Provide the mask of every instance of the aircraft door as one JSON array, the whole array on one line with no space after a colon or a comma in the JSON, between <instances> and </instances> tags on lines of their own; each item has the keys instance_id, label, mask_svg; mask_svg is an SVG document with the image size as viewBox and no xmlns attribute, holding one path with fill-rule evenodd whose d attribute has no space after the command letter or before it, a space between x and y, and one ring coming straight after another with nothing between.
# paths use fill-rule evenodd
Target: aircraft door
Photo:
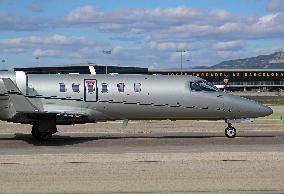
<instances>
[{"instance_id":1,"label":"aircraft door","mask_svg":"<svg viewBox=\"0 0 284 194\"><path fill-rule=\"evenodd\" d=\"M97 87L97 81L94 79L85 79L84 82L84 100L87 102L96 102L98 98Z\"/></svg>"}]
</instances>

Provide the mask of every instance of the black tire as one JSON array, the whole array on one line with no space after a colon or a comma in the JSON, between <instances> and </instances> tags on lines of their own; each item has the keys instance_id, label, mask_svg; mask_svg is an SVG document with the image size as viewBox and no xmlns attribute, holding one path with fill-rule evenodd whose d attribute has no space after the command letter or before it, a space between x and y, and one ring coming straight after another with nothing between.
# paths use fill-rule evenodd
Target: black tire
<instances>
[{"instance_id":1,"label":"black tire","mask_svg":"<svg viewBox=\"0 0 284 194\"><path fill-rule=\"evenodd\" d=\"M52 133L46 132L40 132L39 136L41 137L38 139L45 141L50 140L52 137Z\"/></svg>"},{"instance_id":2,"label":"black tire","mask_svg":"<svg viewBox=\"0 0 284 194\"><path fill-rule=\"evenodd\" d=\"M225 129L225 133L226 137L231 138L235 138L237 133L236 134L236 129L234 127L230 126Z\"/></svg>"},{"instance_id":3,"label":"black tire","mask_svg":"<svg viewBox=\"0 0 284 194\"><path fill-rule=\"evenodd\" d=\"M33 137L37 139L39 137L39 133L38 126L37 125L33 125L31 133Z\"/></svg>"},{"instance_id":4,"label":"black tire","mask_svg":"<svg viewBox=\"0 0 284 194\"><path fill-rule=\"evenodd\" d=\"M32 129L31 133L34 138L41 141L46 141L51 139L52 138L52 134L54 133L46 132L40 132L37 125L34 125L32 128Z\"/></svg>"}]
</instances>

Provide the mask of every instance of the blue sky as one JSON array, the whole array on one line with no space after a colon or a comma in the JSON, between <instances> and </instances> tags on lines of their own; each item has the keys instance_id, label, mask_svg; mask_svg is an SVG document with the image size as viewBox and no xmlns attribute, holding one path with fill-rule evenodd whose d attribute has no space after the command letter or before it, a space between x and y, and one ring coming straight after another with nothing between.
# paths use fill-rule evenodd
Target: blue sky
<instances>
[{"instance_id":1,"label":"blue sky","mask_svg":"<svg viewBox=\"0 0 284 194\"><path fill-rule=\"evenodd\" d=\"M284 1L280 0L145 0L85 0L81 1L77 0L0 0L0 47L1 69L17 67L59 65L91 62L99 64L106 64L160 68L173 68L179 66L180 58L176 50L189 50L184 55L184 67L209 66L227 60L272 53L278 51L284 47ZM105 54L103 50L110 50L112 54Z\"/></svg>"}]
</instances>

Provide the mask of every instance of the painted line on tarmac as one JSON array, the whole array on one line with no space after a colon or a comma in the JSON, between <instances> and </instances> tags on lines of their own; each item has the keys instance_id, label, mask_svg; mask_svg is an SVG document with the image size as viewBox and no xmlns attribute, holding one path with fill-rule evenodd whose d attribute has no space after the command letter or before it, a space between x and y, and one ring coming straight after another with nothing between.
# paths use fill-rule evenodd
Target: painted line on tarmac
<instances>
[{"instance_id":1,"label":"painted line on tarmac","mask_svg":"<svg viewBox=\"0 0 284 194\"><path fill-rule=\"evenodd\" d=\"M262 123L264 124L255 123L251 124L245 123L240 123L240 125L253 126L283 126L284 128L284 124L268 124Z\"/></svg>"},{"instance_id":2,"label":"painted line on tarmac","mask_svg":"<svg viewBox=\"0 0 284 194\"><path fill-rule=\"evenodd\" d=\"M139 140L154 140L158 138L152 137L146 137L144 138L138 137L134 139Z\"/></svg>"},{"instance_id":3,"label":"painted line on tarmac","mask_svg":"<svg viewBox=\"0 0 284 194\"><path fill-rule=\"evenodd\" d=\"M0 163L7 164L7 163L28 164L34 164L71 163L92 163L96 162L100 163L113 162L126 162L149 161L176 162L179 161L185 162L186 161L222 161L226 160L253 161L284 161L284 152L203 152L201 153L134 153L112 154L107 153L101 154L38 154L16 155L0 155Z\"/></svg>"}]
</instances>

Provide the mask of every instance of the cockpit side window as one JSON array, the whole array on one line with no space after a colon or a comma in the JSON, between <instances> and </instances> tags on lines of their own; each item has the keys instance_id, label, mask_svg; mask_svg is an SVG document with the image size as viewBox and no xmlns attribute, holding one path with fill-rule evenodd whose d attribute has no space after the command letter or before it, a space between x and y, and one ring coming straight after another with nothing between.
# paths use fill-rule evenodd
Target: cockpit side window
<instances>
[{"instance_id":1,"label":"cockpit side window","mask_svg":"<svg viewBox=\"0 0 284 194\"><path fill-rule=\"evenodd\" d=\"M191 90L192 91L207 91L211 92L218 91L218 88L216 87L211 83L204 80L205 81L197 80L195 81L189 82L189 87Z\"/></svg>"},{"instance_id":2,"label":"cockpit side window","mask_svg":"<svg viewBox=\"0 0 284 194\"><path fill-rule=\"evenodd\" d=\"M195 82L189 82L189 86L192 91L202 91L202 88L199 82L197 81L193 81Z\"/></svg>"}]
</instances>

